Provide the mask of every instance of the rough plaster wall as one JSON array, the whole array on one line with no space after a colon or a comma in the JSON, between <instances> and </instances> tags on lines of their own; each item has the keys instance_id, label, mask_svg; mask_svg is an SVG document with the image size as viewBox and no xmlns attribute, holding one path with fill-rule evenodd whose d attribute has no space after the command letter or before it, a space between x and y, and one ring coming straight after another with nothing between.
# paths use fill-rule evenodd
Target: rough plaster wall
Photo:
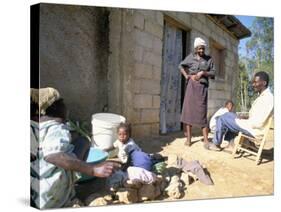
<instances>
[{"instance_id":1,"label":"rough plaster wall","mask_svg":"<svg viewBox=\"0 0 281 212\"><path fill-rule=\"evenodd\" d=\"M122 109L123 114L126 114L127 119L130 123L133 115L133 106L134 102L133 98L134 98L132 91L134 86L133 81L134 66L135 62L133 57L135 48L134 31L134 27L133 23L134 19L133 13L134 15L134 10L128 9L124 9L122 13L122 24L123 30L121 34L122 51L121 55L122 65L122 73L121 71L123 78L122 84L123 96L123 106L122 104L123 111Z\"/></svg>"},{"instance_id":2,"label":"rough plaster wall","mask_svg":"<svg viewBox=\"0 0 281 212\"><path fill-rule=\"evenodd\" d=\"M89 123L92 113L101 112L107 104L107 72L108 50L108 12L102 8L79 6L73 6L49 4L40 4L40 87L51 86L57 88L63 97L70 112L70 117L76 120L85 120Z\"/></svg>"},{"instance_id":3,"label":"rough plaster wall","mask_svg":"<svg viewBox=\"0 0 281 212\"><path fill-rule=\"evenodd\" d=\"M122 63L121 59L122 55L122 41L121 37L122 31L122 9L111 9L109 17L109 53L110 51L108 62L108 78L109 82L108 93L108 106L109 112L120 114L122 114L122 98L123 94L122 87L123 76L121 74Z\"/></svg>"},{"instance_id":4,"label":"rough plaster wall","mask_svg":"<svg viewBox=\"0 0 281 212\"><path fill-rule=\"evenodd\" d=\"M134 59L133 57L135 48L133 17L134 11L129 9L114 9L116 8L110 10L110 14L109 18L110 22L109 38L110 48L110 52L108 64L108 75L109 83L108 92L109 112L120 114L126 117L126 118L130 123L133 115L132 111L133 109L133 89Z\"/></svg>"}]
</instances>

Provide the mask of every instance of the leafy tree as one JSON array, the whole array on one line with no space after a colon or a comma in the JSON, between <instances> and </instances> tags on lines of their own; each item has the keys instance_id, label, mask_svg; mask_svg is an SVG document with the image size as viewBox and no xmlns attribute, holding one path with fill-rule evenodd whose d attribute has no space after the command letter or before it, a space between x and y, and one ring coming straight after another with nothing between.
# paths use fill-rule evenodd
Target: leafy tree
<instances>
[{"instance_id":1,"label":"leafy tree","mask_svg":"<svg viewBox=\"0 0 281 212\"><path fill-rule=\"evenodd\" d=\"M256 17L250 29L252 33L250 40L246 44L247 49L248 66L248 70L249 74L253 75L253 72L263 71L267 72L270 76L271 81L270 86L273 90L273 82L274 72L273 68L274 60L273 26L273 18L260 17Z\"/></svg>"},{"instance_id":2,"label":"leafy tree","mask_svg":"<svg viewBox=\"0 0 281 212\"><path fill-rule=\"evenodd\" d=\"M246 43L246 49L247 55L243 57L239 56L239 73L237 87L237 95L238 99L237 106L237 110L243 111L244 110L248 110L252 102L256 97L254 94L250 81L255 73L259 71L264 71L268 73L270 77L270 81L269 85L273 92L274 86L273 82L274 72L273 68L274 62L274 57L273 34L273 18L260 17L256 17L250 29L252 33L251 37Z\"/></svg>"},{"instance_id":3,"label":"leafy tree","mask_svg":"<svg viewBox=\"0 0 281 212\"><path fill-rule=\"evenodd\" d=\"M241 59L239 62L238 67L239 73L238 77L238 81L236 91L237 92L236 94L238 98L236 99L238 100L236 104L237 104L236 109L238 111L247 111L249 102L249 91L248 87L249 83L249 76L247 72L246 65L245 66L246 62L245 59Z\"/></svg>"}]
</instances>

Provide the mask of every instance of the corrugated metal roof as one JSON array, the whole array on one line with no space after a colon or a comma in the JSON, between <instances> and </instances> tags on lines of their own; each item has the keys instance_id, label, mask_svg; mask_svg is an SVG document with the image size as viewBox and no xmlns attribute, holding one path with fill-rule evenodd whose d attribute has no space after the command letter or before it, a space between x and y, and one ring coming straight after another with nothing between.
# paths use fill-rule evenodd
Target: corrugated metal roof
<instances>
[{"instance_id":1,"label":"corrugated metal roof","mask_svg":"<svg viewBox=\"0 0 281 212\"><path fill-rule=\"evenodd\" d=\"M215 22L223 28L229 32L238 39L241 39L252 36L251 35L251 31L238 20L235 16L231 15L224 15L212 14L208 14L209 17Z\"/></svg>"}]
</instances>

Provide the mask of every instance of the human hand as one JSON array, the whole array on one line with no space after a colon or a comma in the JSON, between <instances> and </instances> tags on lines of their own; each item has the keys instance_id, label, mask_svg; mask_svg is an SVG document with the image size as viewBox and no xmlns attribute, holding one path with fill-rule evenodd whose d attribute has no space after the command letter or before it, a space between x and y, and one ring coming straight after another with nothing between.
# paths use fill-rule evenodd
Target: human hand
<instances>
[{"instance_id":1,"label":"human hand","mask_svg":"<svg viewBox=\"0 0 281 212\"><path fill-rule=\"evenodd\" d=\"M196 74L199 79L204 75L204 71L202 70L200 71Z\"/></svg>"},{"instance_id":2,"label":"human hand","mask_svg":"<svg viewBox=\"0 0 281 212\"><path fill-rule=\"evenodd\" d=\"M248 119L249 117L249 113L247 112L236 112L237 117L240 119Z\"/></svg>"},{"instance_id":3,"label":"human hand","mask_svg":"<svg viewBox=\"0 0 281 212\"><path fill-rule=\"evenodd\" d=\"M242 115L237 118L241 119L248 119L248 116L246 115Z\"/></svg>"},{"instance_id":4,"label":"human hand","mask_svg":"<svg viewBox=\"0 0 281 212\"><path fill-rule=\"evenodd\" d=\"M121 167L122 166L118 163L110 161L111 162L107 161L100 163L101 164L96 164L92 166L92 175L98 177L108 177L117 169Z\"/></svg>"},{"instance_id":5,"label":"human hand","mask_svg":"<svg viewBox=\"0 0 281 212\"><path fill-rule=\"evenodd\" d=\"M193 81L197 81L201 78L198 78L197 74L195 75L191 75L190 77Z\"/></svg>"}]
</instances>

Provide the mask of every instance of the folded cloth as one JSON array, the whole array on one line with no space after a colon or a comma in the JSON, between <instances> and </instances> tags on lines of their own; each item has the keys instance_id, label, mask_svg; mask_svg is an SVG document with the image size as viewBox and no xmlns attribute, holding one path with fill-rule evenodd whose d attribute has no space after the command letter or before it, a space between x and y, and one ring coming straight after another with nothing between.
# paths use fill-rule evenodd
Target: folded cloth
<instances>
[{"instance_id":1,"label":"folded cloth","mask_svg":"<svg viewBox=\"0 0 281 212\"><path fill-rule=\"evenodd\" d=\"M144 169L145 168L135 167L130 166L127 170L128 178L130 180L134 182L140 182L144 184L148 184L152 183L156 181L156 175L153 173Z\"/></svg>"},{"instance_id":2,"label":"folded cloth","mask_svg":"<svg viewBox=\"0 0 281 212\"><path fill-rule=\"evenodd\" d=\"M207 185L212 185L214 184L210 177L204 171L204 170L200 164L199 161L196 160L192 161L189 162L181 158L178 158L177 161L177 168L183 169L181 170L185 172L190 172L195 175L196 175L200 182Z\"/></svg>"},{"instance_id":3,"label":"folded cloth","mask_svg":"<svg viewBox=\"0 0 281 212\"><path fill-rule=\"evenodd\" d=\"M34 103L38 104L39 108L39 114L40 114L44 115L46 111L47 108L53 104L56 100L60 99L60 95L58 91L54 88L48 87L47 88L43 88L37 89L31 88L31 94L30 92L31 98L31 99Z\"/></svg>"}]
</instances>

